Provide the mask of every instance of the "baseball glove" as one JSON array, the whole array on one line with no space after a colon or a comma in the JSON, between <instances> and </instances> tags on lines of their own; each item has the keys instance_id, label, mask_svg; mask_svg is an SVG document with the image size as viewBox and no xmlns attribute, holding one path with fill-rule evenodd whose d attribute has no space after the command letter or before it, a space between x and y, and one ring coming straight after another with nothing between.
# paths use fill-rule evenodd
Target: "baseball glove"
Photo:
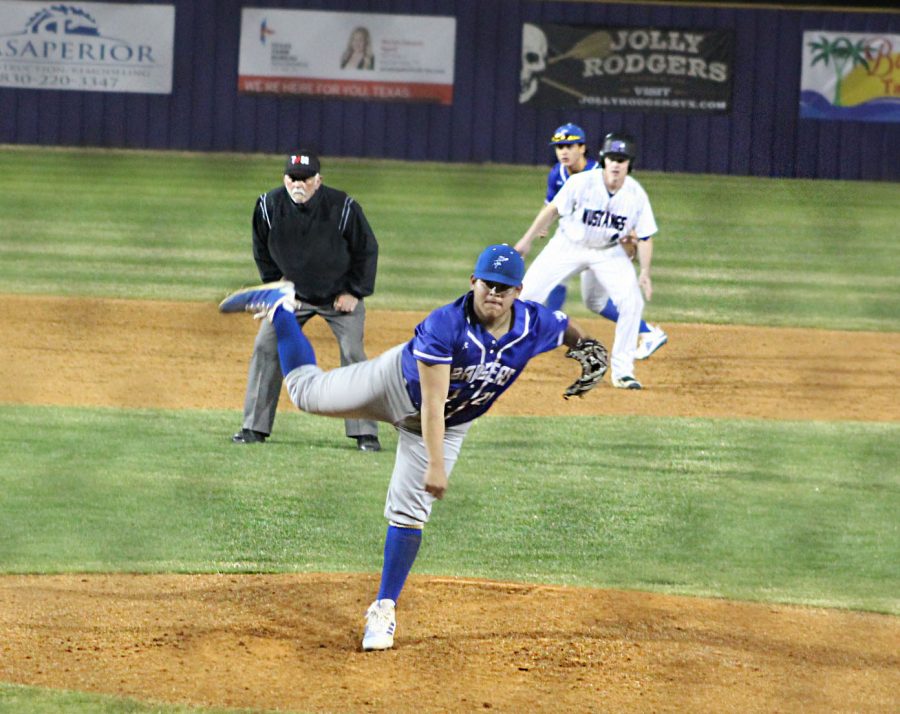
<instances>
[{"instance_id":1,"label":"baseball glove","mask_svg":"<svg viewBox=\"0 0 900 714\"><path fill-rule=\"evenodd\" d=\"M596 386L602 379L608 368L608 356L607 349L599 341L592 339L581 339L575 347L569 349L565 356L578 361L582 369L582 374L565 391L563 395L565 399L575 396L581 397Z\"/></svg>"},{"instance_id":2,"label":"baseball glove","mask_svg":"<svg viewBox=\"0 0 900 714\"><path fill-rule=\"evenodd\" d=\"M637 246L638 240L636 232L632 229L630 233L619 239L619 241L626 253L629 259L633 261L637 253Z\"/></svg>"}]
</instances>

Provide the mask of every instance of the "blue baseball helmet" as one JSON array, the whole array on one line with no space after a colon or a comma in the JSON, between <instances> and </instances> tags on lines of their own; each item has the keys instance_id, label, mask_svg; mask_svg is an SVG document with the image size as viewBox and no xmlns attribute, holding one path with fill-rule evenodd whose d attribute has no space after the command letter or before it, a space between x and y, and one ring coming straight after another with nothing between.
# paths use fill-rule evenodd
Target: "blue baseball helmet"
<instances>
[{"instance_id":1,"label":"blue baseball helmet","mask_svg":"<svg viewBox=\"0 0 900 714\"><path fill-rule=\"evenodd\" d=\"M571 123L567 123L557 128L550 140L549 145L554 146L562 145L581 144L586 143L585 134L584 130L575 124Z\"/></svg>"},{"instance_id":2,"label":"blue baseball helmet","mask_svg":"<svg viewBox=\"0 0 900 714\"><path fill-rule=\"evenodd\" d=\"M507 244L496 244L488 247L479 255L472 275L477 279L513 286L521 286L525 271L525 265L524 260L516 250Z\"/></svg>"}]
</instances>

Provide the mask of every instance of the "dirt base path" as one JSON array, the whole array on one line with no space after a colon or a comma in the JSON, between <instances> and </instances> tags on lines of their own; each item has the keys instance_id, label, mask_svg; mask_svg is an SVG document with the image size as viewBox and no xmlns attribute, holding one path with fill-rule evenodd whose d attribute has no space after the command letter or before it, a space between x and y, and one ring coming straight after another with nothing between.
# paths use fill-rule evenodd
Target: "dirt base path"
<instances>
[{"instance_id":1,"label":"dirt base path","mask_svg":"<svg viewBox=\"0 0 900 714\"><path fill-rule=\"evenodd\" d=\"M538 357L490 414L523 415L638 415L796 419L900 420L900 334L673 324L665 326L671 339L651 360L636 363L636 374L647 388L638 392L611 389L608 382L581 400L564 401L560 394L578 373L577 364L563 358L561 350ZM243 402L248 363L257 326L248 316L220 315L214 305L113 300L74 300L4 296L4 310L0 312L0 359L5 375L0 387L0 403L141 407L241 409ZM366 326L367 351L371 357L408 339L423 314L370 311ZM337 346L323 320L310 321L306 331L315 344L320 363L326 368L338 365ZM609 346L612 342L612 323L601 319L580 321ZM294 409L285 397L279 408Z\"/></svg>"},{"instance_id":2,"label":"dirt base path","mask_svg":"<svg viewBox=\"0 0 900 714\"><path fill-rule=\"evenodd\" d=\"M886 712L900 710L900 618L857 613L628 592L412 577L401 602L397 649L382 653L360 653L362 615L378 584L375 574L271 576L7 576L0 579L0 681L130 696L154 701L309 712L588 711L822 711ZM492 414L608 414L897 421L900 417L900 335L671 324L669 345L637 370L647 389L628 393L603 385L584 399L567 403L558 395L578 370L558 353L539 357ZM240 409L255 326L247 317L220 316L211 305L105 300L75 300L6 296L0 319L0 403L134 407ZM421 314L372 312L367 321L367 348L371 356L407 338ZM326 367L337 364L335 344L322 321L313 321L308 330ZM585 321L609 345L612 326L602 321Z\"/></svg>"}]
</instances>

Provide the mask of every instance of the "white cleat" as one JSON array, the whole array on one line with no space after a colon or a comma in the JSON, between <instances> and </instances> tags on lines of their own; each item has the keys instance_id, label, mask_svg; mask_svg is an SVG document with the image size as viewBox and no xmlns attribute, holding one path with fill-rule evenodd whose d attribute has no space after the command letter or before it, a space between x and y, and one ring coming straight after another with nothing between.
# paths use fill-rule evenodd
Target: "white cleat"
<instances>
[{"instance_id":1,"label":"white cleat","mask_svg":"<svg viewBox=\"0 0 900 714\"><path fill-rule=\"evenodd\" d=\"M635 390L643 389L641 383L629 374L618 379L612 379L612 385L617 388Z\"/></svg>"},{"instance_id":2,"label":"white cleat","mask_svg":"<svg viewBox=\"0 0 900 714\"><path fill-rule=\"evenodd\" d=\"M366 624L362 647L364 651L383 650L392 648L396 625L395 604L393 600L387 599L373 601L366 613Z\"/></svg>"},{"instance_id":3,"label":"white cleat","mask_svg":"<svg viewBox=\"0 0 900 714\"><path fill-rule=\"evenodd\" d=\"M667 343L668 339L667 335L659 326L649 325L651 331L639 334L639 340L635 355L635 359L640 360L644 360L648 358Z\"/></svg>"}]
</instances>

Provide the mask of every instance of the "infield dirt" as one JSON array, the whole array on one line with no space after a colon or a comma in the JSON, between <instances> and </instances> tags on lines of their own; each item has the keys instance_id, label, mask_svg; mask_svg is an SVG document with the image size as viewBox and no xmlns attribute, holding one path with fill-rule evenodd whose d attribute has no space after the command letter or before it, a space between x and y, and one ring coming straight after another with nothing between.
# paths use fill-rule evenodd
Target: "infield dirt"
<instances>
[{"instance_id":1,"label":"infield dirt","mask_svg":"<svg viewBox=\"0 0 900 714\"><path fill-rule=\"evenodd\" d=\"M0 578L0 681L123 695L154 701L306 712L595 711L822 711L886 712L900 710L900 619L843 611L639 593L412 576L401 603L397 649L381 653L359 652L362 615L377 585L377 575L14 575ZM900 334L698 325L667 325L671 343L637 370L647 389L628 393L603 385L583 400L563 401L560 394L578 368L559 353L541 356L493 410L493 414L577 414L895 421L900 420ZM213 304L7 296L0 318L0 363L5 366L0 403L132 407L240 409L255 325L247 318L218 315ZM369 311L366 348L371 356L406 339L422 314ZM337 364L335 342L322 321L313 321L307 329L326 368ZM609 345L613 333L609 322L582 321Z\"/></svg>"}]
</instances>

